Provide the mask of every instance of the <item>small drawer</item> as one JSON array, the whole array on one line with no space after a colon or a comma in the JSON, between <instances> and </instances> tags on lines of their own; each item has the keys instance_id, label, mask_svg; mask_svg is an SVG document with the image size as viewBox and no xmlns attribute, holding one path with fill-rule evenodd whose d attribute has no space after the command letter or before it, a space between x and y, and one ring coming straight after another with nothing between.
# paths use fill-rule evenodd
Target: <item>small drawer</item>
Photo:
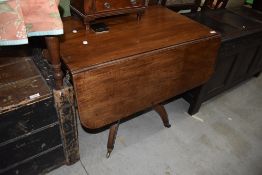
<instances>
[{"instance_id":1,"label":"small drawer","mask_svg":"<svg viewBox=\"0 0 262 175\"><path fill-rule=\"evenodd\" d=\"M47 128L42 131L32 134L28 136L24 136L19 139L16 141L2 145L0 143L0 156L2 161L0 161L0 170L6 169L8 167L16 163L18 163L24 160L57 146L62 144L60 135L59 126L58 124L54 124L56 125L51 125Z\"/></svg>"},{"instance_id":2,"label":"small drawer","mask_svg":"<svg viewBox=\"0 0 262 175\"><path fill-rule=\"evenodd\" d=\"M122 1L118 0L100 0L96 1L96 6L95 4L96 10L96 12L102 12L106 11L117 10L121 9L137 7L142 6L142 0L120 0Z\"/></svg>"},{"instance_id":3,"label":"small drawer","mask_svg":"<svg viewBox=\"0 0 262 175\"><path fill-rule=\"evenodd\" d=\"M57 121L58 121L57 114L54 105L53 97L50 97L44 100L40 101L39 101L29 105L25 105L15 110L1 114L0 115L0 143L4 142L11 139L21 136L39 128L46 126Z\"/></svg>"}]
</instances>

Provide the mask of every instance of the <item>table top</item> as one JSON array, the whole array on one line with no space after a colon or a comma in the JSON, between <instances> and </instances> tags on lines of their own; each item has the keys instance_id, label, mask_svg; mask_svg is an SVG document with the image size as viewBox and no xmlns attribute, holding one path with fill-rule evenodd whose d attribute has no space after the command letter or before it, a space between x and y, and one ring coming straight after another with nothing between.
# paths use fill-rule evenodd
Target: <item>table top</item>
<instances>
[{"instance_id":1,"label":"table top","mask_svg":"<svg viewBox=\"0 0 262 175\"><path fill-rule=\"evenodd\" d=\"M139 54L183 44L194 41L211 37L217 37L218 34L210 32L212 30L207 27L187 18L168 9L160 6L148 7L140 22L136 21L136 14L125 15L107 18L108 19L102 19L109 27L109 33L97 34L86 31L81 21L75 20L68 18L64 20L64 29L65 33L61 42L61 54L64 62L71 72L73 74L95 68L116 60L121 62L121 59L135 56ZM82 43L84 40L88 41L87 46ZM73 29L77 31L77 33L72 33Z\"/></svg>"},{"instance_id":2,"label":"table top","mask_svg":"<svg viewBox=\"0 0 262 175\"><path fill-rule=\"evenodd\" d=\"M210 10L189 14L187 16L219 32L222 36L222 41L226 41L247 35L257 32L261 32L262 30L262 17L261 13L255 10L245 7L238 7L236 8L228 9Z\"/></svg>"}]
</instances>

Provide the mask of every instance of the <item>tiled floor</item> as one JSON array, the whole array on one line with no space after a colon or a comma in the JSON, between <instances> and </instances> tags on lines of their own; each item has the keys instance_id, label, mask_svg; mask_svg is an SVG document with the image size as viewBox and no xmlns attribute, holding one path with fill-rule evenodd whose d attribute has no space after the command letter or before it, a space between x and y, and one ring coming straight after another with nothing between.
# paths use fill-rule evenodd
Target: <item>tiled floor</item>
<instances>
[{"instance_id":1,"label":"tiled floor","mask_svg":"<svg viewBox=\"0 0 262 175\"><path fill-rule=\"evenodd\" d=\"M172 127L168 129L163 126L159 117L153 110L149 112L139 116L120 125L116 142L115 147L110 158L106 160L106 147L108 130L95 134L86 133L79 125L79 136L81 161L71 166L65 166L53 171L48 175L128 175L126 174L135 175L262 175L262 75L258 78L254 78L231 90L210 100L203 105L199 113L193 116L187 114L188 105L184 100L179 99L165 105L168 112Z\"/></svg>"}]
</instances>

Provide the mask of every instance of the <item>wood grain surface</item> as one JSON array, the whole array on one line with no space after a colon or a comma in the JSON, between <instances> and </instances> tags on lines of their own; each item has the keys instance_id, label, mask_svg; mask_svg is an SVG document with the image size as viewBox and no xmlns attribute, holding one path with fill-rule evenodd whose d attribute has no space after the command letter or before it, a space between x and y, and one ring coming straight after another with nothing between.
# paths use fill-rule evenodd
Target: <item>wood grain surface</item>
<instances>
[{"instance_id":1,"label":"wood grain surface","mask_svg":"<svg viewBox=\"0 0 262 175\"><path fill-rule=\"evenodd\" d=\"M98 35L90 32L86 33L77 22L70 19L64 23L66 32L64 40L61 46L63 60L65 64L71 72L75 89L80 117L82 124L87 127L93 129L102 127L146 108L150 107L192 88L198 86L207 81L213 71L216 56L220 43L220 35L210 33L210 29L188 19L167 9L160 7L153 7L148 9L140 24L130 18L133 15L112 18L105 21L109 25L110 29L109 33ZM82 41L88 39L89 45L83 45ZM72 29L78 30L78 33L72 33Z\"/></svg>"},{"instance_id":2,"label":"wood grain surface","mask_svg":"<svg viewBox=\"0 0 262 175\"><path fill-rule=\"evenodd\" d=\"M35 99L30 99L30 95L39 94L38 100L43 99L50 96L51 92L46 83L41 76L39 71L38 71L30 57L0 57L0 114L8 111L14 108L16 108L27 103L33 103Z\"/></svg>"}]
</instances>

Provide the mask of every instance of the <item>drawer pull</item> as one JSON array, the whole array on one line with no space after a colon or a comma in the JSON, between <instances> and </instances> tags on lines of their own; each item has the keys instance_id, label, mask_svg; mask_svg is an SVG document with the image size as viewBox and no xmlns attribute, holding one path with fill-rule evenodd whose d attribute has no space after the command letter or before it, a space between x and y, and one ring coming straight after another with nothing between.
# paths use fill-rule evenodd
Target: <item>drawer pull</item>
<instances>
[{"instance_id":1,"label":"drawer pull","mask_svg":"<svg viewBox=\"0 0 262 175\"><path fill-rule=\"evenodd\" d=\"M108 9L111 8L111 4L107 2L105 2L104 5L104 7Z\"/></svg>"},{"instance_id":2,"label":"drawer pull","mask_svg":"<svg viewBox=\"0 0 262 175\"><path fill-rule=\"evenodd\" d=\"M136 5L137 1L135 0L130 0L130 2L132 5Z\"/></svg>"}]
</instances>

